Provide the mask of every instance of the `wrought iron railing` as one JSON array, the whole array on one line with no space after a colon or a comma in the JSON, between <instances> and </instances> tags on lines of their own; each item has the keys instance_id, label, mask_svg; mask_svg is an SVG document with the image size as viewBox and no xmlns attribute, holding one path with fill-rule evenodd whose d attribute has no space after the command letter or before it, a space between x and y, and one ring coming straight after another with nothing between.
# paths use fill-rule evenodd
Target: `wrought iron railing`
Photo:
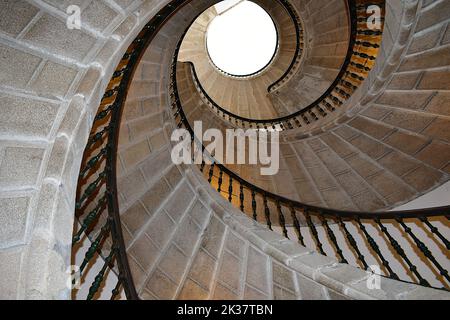
<instances>
[{"instance_id":1,"label":"wrought iron railing","mask_svg":"<svg viewBox=\"0 0 450 320\"><path fill-rule=\"evenodd\" d=\"M305 232L308 232L315 245L315 249L323 255L334 256L342 263L349 263L351 256L355 258L355 266L368 270L370 266L368 261L376 261L381 267L381 275L400 281L411 282L428 287L432 287L424 274L432 273L443 287L437 289L450 290L450 278L445 261L436 258L438 252L432 251L417 233L416 227L423 230L428 230L441 251L446 257L450 248L450 243L445 235L433 222L443 222L448 224L450 217L450 206L418 210L379 212L357 212L337 210L309 205L283 197L258 187L242 178L214 159L213 155L207 153L200 139L196 138L183 108L178 91L177 72L178 61L177 56L182 42L181 38L172 63L171 82L170 92L174 114L178 127L184 127L191 133L193 148L197 147L212 164L207 164L204 159L199 169L211 185L215 189L227 200L253 219L267 225L270 230L279 229L286 238L292 238L293 233L299 243L305 246ZM392 258L406 267L407 276L401 278L392 266ZM350 0L350 11L361 10L361 6ZM402 246L400 238L408 240L412 250L407 250ZM419 260L425 261L425 269L416 265ZM390 249L393 254L391 259L384 248ZM339 74L345 78L348 74L348 70ZM353 60L349 60L348 65L353 67ZM373 227L377 228L377 234L373 234ZM320 234L319 227L324 231ZM359 34L355 28L354 33ZM361 56L361 52L355 55ZM360 20L354 18L355 22Z\"/></svg>"},{"instance_id":2,"label":"wrought iron railing","mask_svg":"<svg viewBox=\"0 0 450 320\"><path fill-rule=\"evenodd\" d=\"M335 79L326 91L312 103L305 107L299 107L298 111L286 116L269 119L253 119L234 114L229 107L223 107L217 104L208 94L201 84L195 70L195 67L191 64L196 87L205 103L215 111L219 116L235 125L245 128L271 128L282 131L309 126L339 109L353 94L367 77L374 66L381 42L383 32L385 5L384 0L348 0L350 34L347 54L339 72ZM380 30L371 30L368 24L369 14L366 8L375 4L381 8L380 25ZM287 69L288 73L292 74L293 70ZM283 76L280 81L283 82Z\"/></svg>"},{"instance_id":3,"label":"wrought iron railing","mask_svg":"<svg viewBox=\"0 0 450 320\"><path fill-rule=\"evenodd\" d=\"M139 61L148 46L160 29L170 18L174 13L191 0L174 0L167 5L149 21L124 54L113 75L108 85L97 112L84 154L78 182L78 187L76 203L76 212L77 222L73 239L73 254L87 245L84 256L79 268L81 286L90 285L85 283L86 277L92 267L97 264L96 275L88 290L87 299L96 299L107 296L105 285L106 278L114 274L117 281L109 296L113 300L119 298L123 291L127 299L137 300L138 297L129 267L120 218L117 194L116 169L117 154L119 131L122 113L130 84Z\"/></svg>"},{"instance_id":4,"label":"wrought iron railing","mask_svg":"<svg viewBox=\"0 0 450 320\"><path fill-rule=\"evenodd\" d=\"M302 22L299 15L296 10L289 1L285 0L277 0L282 4L286 10L292 21L294 25L296 42L295 52L292 59L291 63L279 79L272 83L266 90L270 93L274 92L277 90L283 85L289 81L296 73L301 63L302 56L304 45L304 34L303 29Z\"/></svg>"},{"instance_id":5,"label":"wrought iron railing","mask_svg":"<svg viewBox=\"0 0 450 320\"><path fill-rule=\"evenodd\" d=\"M161 10L144 28L127 50L114 73L100 104L85 151L79 178L76 206L76 214L78 221L73 239L74 252L78 249L81 243L87 241L88 247L80 267L82 286L83 279L95 263L99 264L99 270L90 284L87 299L96 299L105 293L105 278L115 274L116 283L109 294L111 299L118 299L123 292L128 299L138 299L128 263L126 249L122 233L117 196L116 169L116 161L119 129L123 107L131 80L142 55L149 44L164 23L180 8L190 0L175 0ZM429 286L429 282L422 275L386 225L393 222L397 223L412 241L416 249L441 274L444 286L448 288L449 275L445 267L436 259L434 254L411 228L409 220L415 220L419 226L425 227L444 245L446 250L450 250L450 243L442 232L432 224L435 217L449 219L450 207L411 211L371 213L339 211L311 206L284 198L259 188L243 179L222 165L214 163L210 165L204 163L199 167L208 180L225 198L258 221L262 218L271 230L278 226L285 236L289 238L291 229L295 230L299 243L305 244L302 229L304 225L310 230L319 252L330 255L336 254L342 263L348 262L343 246L336 234L336 224L340 228L362 268L368 269L367 260L360 250L361 244L357 242L349 227L350 223L356 225L363 234L373 253L380 261L389 277L398 279L375 239L366 228L366 221L376 224L398 256L406 263L412 275L419 284ZM171 81L171 96L178 126L184 126L193 132L185 116L178 94L176 76L177 52L172 66ZM325 241L331 242L336 253L327 252L323 245ZM327 232L327 239L321 237L316 227L321 224Z\"/></svg>"}]
</instances>

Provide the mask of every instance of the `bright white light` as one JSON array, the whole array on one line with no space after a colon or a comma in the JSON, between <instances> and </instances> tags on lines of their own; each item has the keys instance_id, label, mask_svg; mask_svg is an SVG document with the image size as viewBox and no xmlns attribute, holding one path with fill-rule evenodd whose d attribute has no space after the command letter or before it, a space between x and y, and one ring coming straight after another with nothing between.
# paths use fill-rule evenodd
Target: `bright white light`
<instances>
[{"instance_id":1,"label":"bright white light","mask_svg":"<svg viewBox=\"0 0 450 320\"><path fill-rule=\"evenodd\" d=\"M275 27L271 18L265 10L256 4L250 1L243 1L229 10L218 16L212 21L208 29L207 36L207 48L212 61L219 68L224 71L234 75L248 75L259 71L265 67L271 60L276 50L277 44L277 36Z\"/></svg>"}]
</instances>

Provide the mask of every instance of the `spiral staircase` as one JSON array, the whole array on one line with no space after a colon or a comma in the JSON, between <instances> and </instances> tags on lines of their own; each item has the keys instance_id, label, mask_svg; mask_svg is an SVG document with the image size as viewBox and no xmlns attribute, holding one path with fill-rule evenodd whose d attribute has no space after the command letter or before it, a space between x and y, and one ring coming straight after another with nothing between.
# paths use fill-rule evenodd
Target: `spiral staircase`
<instances>
[{"instance_id":1,"label":"spiral staircase","mask_svg":"<svg viewBox=\"0 0 450 320\"><path fill-rule=\"evenodd\" d=\"M81 1L81 30L66 28L68 1L40 0L5 0L0 3L0 222L0 298L9 299L374 299L450 299L449 206L403 211L394 209L432 191L450 180L450 3L445 0L253 0L270 14L278 33L278 48L270 64L258 73L239 78L214 67L205 48L205 31L217 14L211 0L135 0ZM280 170L275 176L261 176L258 165L223 165L208 154L212 162L199 165L174 165L171 160L172 130L182 127L192 133L193 121L202 121L205 128L277 130L280 134ZM368 29L368 6L381 7L381 29ZM379 273L382 287L370 288L366 283ZM81 274L80 286L72 288L71 270ZM193 138L192 145L205 150L199 139Z\"/></svg>"}]
</instances>

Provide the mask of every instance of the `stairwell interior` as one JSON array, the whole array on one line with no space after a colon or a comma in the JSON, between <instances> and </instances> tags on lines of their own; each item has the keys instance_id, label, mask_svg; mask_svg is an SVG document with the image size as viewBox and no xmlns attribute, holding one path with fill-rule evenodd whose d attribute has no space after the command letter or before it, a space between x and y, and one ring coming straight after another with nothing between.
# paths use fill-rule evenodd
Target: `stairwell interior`
<instances>
[{"instance_id":1,"label":"stairwell interior","mask_svg":"<svg viewBox=\"0 0 450 320\"><path fill-rule=\"evenodd\" d=\"M162 299L449 299L449 202L444 200L440 207L399 212L395 209L445 186L450 179L450 3L445 0L382 1L342 0L253 0L271 16L279 34L277 52L269 65L257 74L238 78L214 67L204 46L208 24L218 15L212 0L136 0L80 1L81 29L67 29L69 1L35 0L0 1L0 271L0 299ZM258 165L173 165L171 158L173 129L188 128L200 119L207 128L273 128L280 131L280 170L275 176L261 176ZM364 25L369 5L382 7L382 31L370 32ZM82 267L81 288L73 290L67 285L72 265ZM373 265L380 266L381 289L367 288Z\"/></svg>"}]
</instances>

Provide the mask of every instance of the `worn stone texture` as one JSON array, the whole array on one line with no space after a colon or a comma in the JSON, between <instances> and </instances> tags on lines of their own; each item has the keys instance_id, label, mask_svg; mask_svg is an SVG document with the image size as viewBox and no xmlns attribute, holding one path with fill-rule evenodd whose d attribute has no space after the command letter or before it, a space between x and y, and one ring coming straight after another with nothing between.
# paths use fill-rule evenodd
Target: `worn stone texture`
<instances>
[{"instance_id":1,"label":"worn stone texture","mask_svg":"<svg viewBox=\"0 0 450 320\"><path fill-rule=\"evenodd\" d=\"M0 299L68 299L66 267L70 265L71 228L73 224L74 198L79 166L93 118L116 64L130 42L166 0L92 1L82 9L86 25L80 30L68 30L65 24L65 3L55 0L5 1L0 3L0 174L0 275ZM254 224L217 195L195 172L176 169L169 161L169 140L163 125L174 123L163 118L162 111L168 109L166 72L176 37L183 32L188 20L212 2L201 0L197 6L187 5L177 23L170 23L143 57L143 61L159 63L161 68L145 67L130 94L130 103L125 113L119 154L120 170L119 183L120 203L131 269L141 297L154 299L201 298L229 299L286 297L308 299L349 298L449 298L445 292L419 288L395 282L395 296L368 292L358 283L343 283L342 274L327 272L328 268L336 269L336 261L310 252L294 243L279 245L280 237ZM362 208L364 201L357 202L358 194L348 186L355 180L374 199L370 208L374 210L401 203L449 179L448 102L449 29L447 21L448 1L441 0L415 11L417 1L388 1L387 30L390 36L386 38L378 66L361 96L363 116L344 118L332 129L311 139L320 139L323 145L301 141L306 147L296 149L298 141L285 137L294 179L290 185L309 190L300 200L327 206L325 192L332 186L339 190L331 198L344 197L348 200L341 205ZM342 48L328 46L335 41L344 41L345 28L338 28L324 35L317 43L313 65L330 69L320 75L327 81L331 80L340 61L327 55L343 56ZM327 29L323 14L336 17L330 24L339 24L344 17L334 11L344 2L335 0L322 7L322 1L308 1L307 6L318 32ZM323 85L307 76L302 84L309 89L307 97L292 93L288 100L298 99L307 104ZM389 156L399 155L409 163L419 163L416 169L406 172L389 164ZM325 150L341 164L333 168L316 153ZM348 135L339 135L338 130L344 124L355 131ZM50 168L48 161L63 157L61 167ZM390 91L377 92L381 82L391 83ZM61 142L63 136L67 144L57 151L55 141ZM310 65L307 72L319 74L321 69ZM167 264L170 252L179 263ZM194 268L198 263L206 270L200 273ZM399 100L397 90L408 96ZM405 49L404 55L398 53L398 48ZM337 179L344 172L352 172Z\"/></svg>"}]
</instances>

